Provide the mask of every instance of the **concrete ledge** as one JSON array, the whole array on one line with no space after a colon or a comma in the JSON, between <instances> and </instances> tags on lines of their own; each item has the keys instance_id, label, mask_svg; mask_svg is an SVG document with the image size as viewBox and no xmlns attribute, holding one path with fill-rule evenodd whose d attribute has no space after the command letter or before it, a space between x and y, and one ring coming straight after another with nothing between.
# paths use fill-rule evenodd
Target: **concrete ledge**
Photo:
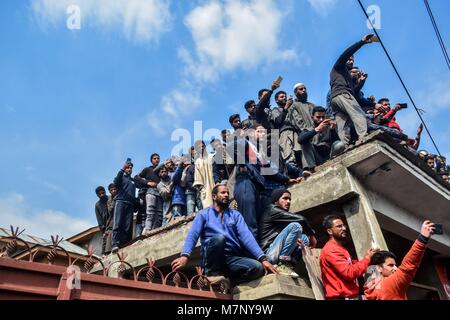
<instances>
[{"instance_id":1,"label":"concrete ledge","mask_svg":"<svg viewBox=\"0 0 450 320\"><path fill-rule=\"evenodd\" d=\"M151 258L157 262L157 267L159 261L179 255L186 237L192 224L193 217L191 217L182 223L178 222L176 228L168 228L163 232L157 233L145 239L136 241L122 250L127 254L125 261L129 263L134 267L142 266L147 264L146 258ZM105 258L102 261L106 266L118 261L117 255L110 255ZM114 276L116 274L114 266L118 267L119 264L115 264L112 268L110 276ZM100 266L98 263L91 272L96 272L100 271ZM198 242L196 247L200 247Z\"/></svg>"},{"instance_id":2,"label":"concrete ledge","mask_svg":"<svg viewBox=\"0 0 450 320\"><path fill-rule=\"evenodd\" d=\"M264 299L281 300L304 299L315 299L313 291L308 283L303 278L294 279L289 276L273 274L269 274L264 277L242 285L235 287L233 291L233 300L255 300Z\"/></svg>"},{"instance_id":3,"label":"concrete ledge","mask_svg":"<svg viewBox=\"0 0 450 320\"><path fill-rule=\"evenodd\" d=\"M358 195L355 191L350 179L347 169L343 165L330 168L325 168L312 175L308 180L297 185L289 189L294 196L291 203L291 212L299 212L339 200L347 200L357 196Z\"/></svg>"}]
</instances>

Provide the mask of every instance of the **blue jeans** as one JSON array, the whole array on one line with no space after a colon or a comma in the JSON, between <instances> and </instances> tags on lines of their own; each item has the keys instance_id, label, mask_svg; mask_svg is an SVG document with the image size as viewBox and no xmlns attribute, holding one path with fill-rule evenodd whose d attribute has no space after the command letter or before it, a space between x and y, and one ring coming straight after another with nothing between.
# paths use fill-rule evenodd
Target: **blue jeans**
<instances>
[{"instance_id":1,"label":"blue jeans","mask_svg":"<svg viewBox=\"0 0 450 320\"><path fill-rule=\"evenodd\" d=\"M134 233L134 238L136 238L142 235L144 229L144 225L141 223L136 223Z\"/></svg>"},{"instance_id":2,"label":"blue jeans","mask_svg":"<svg viewBox=\"0 0 450 320\"><path fill-rule=\"evenodd\" d=\"M202 247L202 259L205 272L207 276L225 275L229 277L233 286L241 283L248 282L261 277L264 275L264 269L262 264L257 260L233 254L232 255L225 252L225 244L226 240L224 235L218 234L208 240L205 247Z\"/></svg>"},{"instance_id":3,"label":"blue jeans","mask_svg":"<svg viewBox=\"0 0 450 320\"><path fill-rule=\"evenodd\" d=\"M202 204L199 196L199 192L195 190L189 190L187 191L186 192L187 212L188 216L189 215L202 209Z\"/></svg>"},{"instance_id":4,"label":"blue jeans","mask_svg":"<svg viewBox=\"0 0 450 320\"><path fill-rule=\"evenodd\" d=\"M309 246L309 239L303 232L302 226L298 223L291 223L281 231L267 250L267 256L271 263L276 264L281 260L286 261L290 261L293 259L291 257L295 251L299 252L300 250L297 244L297 239L302 240L305 246Z\"/></svg>"},{"instance_id":5,"label":"blue jeans","mask_svg":"<svg viewBox=\"0 0 450 320\"><path fill-rule=\"evenodd\" d=\"M379 125L372 123L369 119L368 122L368 131L370 132L378 130L380 130L389 135L395 139L402 141L406 140L408 137L408 136L395 129L390 128L386 126Z\"/></svg>"},{"instance_id":6,"label":"blue jeans","mask_svg":"<svg viewBox=\"0 0 450 320\"><path fill-rule=\"evenodd\" d=\"M168 223L167 219L167 215L170 208L170 201L163 201L163 219L162 226L164 226Z\"/></svg>"}]
</instances>

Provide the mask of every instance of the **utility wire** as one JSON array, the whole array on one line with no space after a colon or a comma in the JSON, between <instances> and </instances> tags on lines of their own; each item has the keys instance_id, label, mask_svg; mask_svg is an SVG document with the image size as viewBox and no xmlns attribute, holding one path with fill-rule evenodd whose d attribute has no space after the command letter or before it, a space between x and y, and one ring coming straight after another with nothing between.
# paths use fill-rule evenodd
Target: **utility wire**
<instances>
[{"instance_id":1,"label":"utility wire","mask_svg":"<svg viewBox=\"0 0 450 320\"><path fill-rule=\"evenodd\" d=\"M413 105L418 115L434 146L439 156L442 156L433 137L432 136L422 116L411 95L404 82L397 69L386 48L382 40L372 22L366 10L361 1L362 0L357 0L363 12L370 24L375 34L378 38L383 49L392 66L402 85L405 91Z\"/></svg>"},{"instance_id":2,"label":"utility wire","mask_svg":"<svg viewBox=\"0 0 450 320\"><path fill-rule=\"evenodd\" d=\"M442 38L438 27L434 18L434 16L429 5L428 0L424 0L425 5L429 16L431 21L437 37L441 48L444 55L444 58L449 69L450 71L450 59L446 49L445 44Z\"/></svg>"}]
</instances>

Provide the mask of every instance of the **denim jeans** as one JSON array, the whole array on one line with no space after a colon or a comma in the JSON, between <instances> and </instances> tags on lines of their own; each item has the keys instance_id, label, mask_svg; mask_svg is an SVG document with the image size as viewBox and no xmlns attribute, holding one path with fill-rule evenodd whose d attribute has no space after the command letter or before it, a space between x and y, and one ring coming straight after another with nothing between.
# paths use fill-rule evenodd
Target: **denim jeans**
<instances>
[{"instance_id":1,"label":"denim jeans","mask_svg":"<svg viewBox=\"0 0 450 320\"><path fill-rule=\"evenodd\" d=\"M168 219L167 215L170 208L170 201L163 201L163 217L162 226L164 226L168 223L167 219Z\"/></svg>"},{"instance_id":2,"label":"denim jeans","mask_svg":"<svg viewBox=\"0 0 450 320\"><path fill-rule=\"evenodd\" d=\"M136 238L142 235L144 228L144 224L140 223L136 223L134 231L134 238Z\"/></svg>"},{"instance_id":3,"label":"denim jeans","mask_svg":"<svg viewBox=\"0 0 450 320\"><path fill-rule=\"evenodd\" d=\"M224 235L218 234L208 240L205 247L202 247L202 258L203 264L206 276L224 275L228 276L233 286L241 283L248 282L261 277L264 275L264 267L259 261L247 257L243 257L235 254L231 255L225 252L225 245L226 239Z\"/></svg>"},{"instance_id":4,"label":"denim jeans","mask_svg":"<svg viewBox=\"0 0 450 320\"><path fill-rule=\"evenodd\" d=\"M298 250L297 239L302 240L305 246L309 246L309 239L303 232L302 226L298 223L291 223L281 231L267 250L267 258L274 264L276 264L280 261L278 260L291 261L291 256L293 255L294 251Z\"/></svg>"},{"instance_id":5,"label":"denim jeans","mask_svg":"<svg viewBox=\"0 0 450 320\"><path fill-rule=\"evenodd\" d=\"M395 139L402 141L406 140L408 137L408 136L395 129L389 128L390 127L375 124L368 120L368 131L370 132L378 130L380 130L389 135Z\"/></svg>"},{"instance_id":6,"label":"denim jeans","mask_svg":"<svg viewBox=\"0 0 450 320\"><path fill-rule=\"evenodd\" d=\"M189 215L202 209L202 205L199 192L195 190L187 190L186 193L187 211L187 215Z\"/></svg>"}]
</instances>

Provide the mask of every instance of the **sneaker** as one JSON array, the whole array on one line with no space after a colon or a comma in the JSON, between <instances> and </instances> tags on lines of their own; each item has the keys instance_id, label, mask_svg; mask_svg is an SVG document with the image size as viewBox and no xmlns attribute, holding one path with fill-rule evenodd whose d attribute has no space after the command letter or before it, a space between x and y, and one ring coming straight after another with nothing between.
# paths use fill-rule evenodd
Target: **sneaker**
<instances>
[{"instance_id":1,"label":"sneaker","mask_svg":"<svg viewBox=\"0 0 450 320\"><path fill-rule=\"evenodd\" d=\"M299 275L295 272L293 267L289 265L285 264L279 264L277 267L277 271L282 275L286 275L291 277L294 278L299 278Z\"/></svg>"},{"instance_id":2,"label":"sneaker","mask_svg":"<svg viewBox=\"0 0 450 320\"><path fill-rule=\"evenodd\" d=\"M313 174L309 171L308 170L304 170L303 173L303 178L305 178L305 180Z\"/></svg>"},{"instance_id":3,"label":"sneaker","mask_svg":"<svg viewBox=\"0 0 450 320\"><path fill-rule=\"evenodd\" d=\"M218 276L207 276L207 278L211 285L217 284L221 282L226 280L225 276L221 275L216 275Z\"/></svg>"},{"instance_id":4,"label":"sneaker","mask_svg":"<svg viewBox=\"0 0 450 320\"><path fill-rule=\"evenodd\" d=\"M118 246L114 246L111 251L111 254L115 254L119 251L119 247Z\"/></svg>"},{"instance_id":5,"label":"sneaker","mask_svg":"<svg viewBox=\"0 0 450 320\"><path fill-rule=\"evenodd\" d=\"M150 234L151 229L147 228L144 228L141 234L143 236L149 236Z\"/></svg>"},{"instance_id":6,"label":"sneaker","mask_svg":"<svg viewBox=\"0 0 450 320\"><path fill-rule=\"evenodd\" d=\"M225 293L223 294L230 293L232 288L230 280L224 276L220 275L216 276L207 276L208 281L209 281L211 286L220 286L220 292Z\"/></svg>"},{"instance_id":7,"label":"sneaker","mask_svg":"<svg viewBox=\"0 0 450 320\"><path fill-rule=\"evenodd\" d=\"M165 217L166 219L166 225L173 221L173 216L171 212L169 213L167 213Z\"/></svg>"}]
</instances>

